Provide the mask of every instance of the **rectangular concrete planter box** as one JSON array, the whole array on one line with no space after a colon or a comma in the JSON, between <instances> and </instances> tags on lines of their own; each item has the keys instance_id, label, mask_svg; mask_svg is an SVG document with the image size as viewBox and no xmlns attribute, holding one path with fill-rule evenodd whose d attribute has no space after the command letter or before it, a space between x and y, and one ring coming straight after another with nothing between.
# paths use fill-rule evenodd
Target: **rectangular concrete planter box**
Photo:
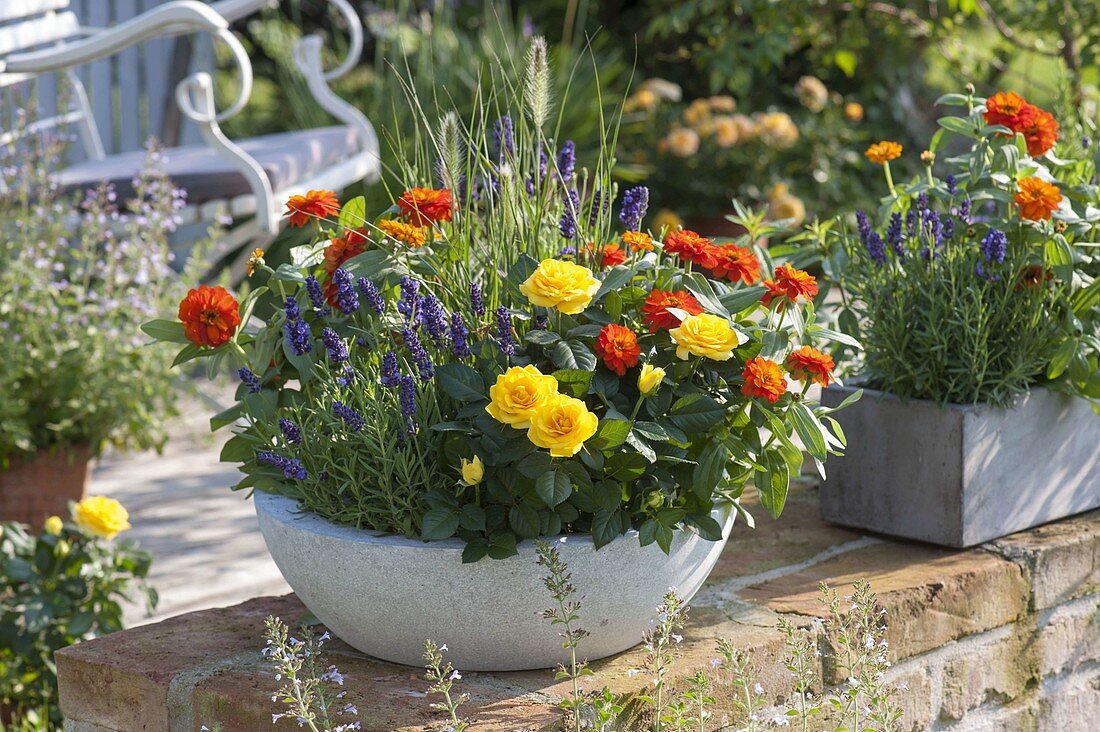
<instances>
[{"instance_id":1,"label":"rectangular concrete planter box","mask_svg":"<svg viewBox=\"0 0 1100 732\"><path fill-rule=\"evenodd\" d=\"M982 405L941 405L925 400L902 401L892 394L866 389L860 401L834 415L845 431L848 445L843 457L828 460L827 477L821 488L821 512L826 521L953 547L969 547L1027 528L1100 507L1100 418L1086 401L1040 388L1019 399L1015 407L1006 409ZM823 389L822 404L834 407L857 389L855 385Z\"/></svg>"}]
</instances>

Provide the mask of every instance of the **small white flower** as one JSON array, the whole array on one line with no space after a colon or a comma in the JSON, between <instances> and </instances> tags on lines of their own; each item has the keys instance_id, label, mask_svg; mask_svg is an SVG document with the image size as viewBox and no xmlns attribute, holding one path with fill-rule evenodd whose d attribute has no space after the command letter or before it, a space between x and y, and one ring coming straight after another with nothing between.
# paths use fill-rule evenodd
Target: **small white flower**
<instances>
[{"instance_id":1,"label":"small white flower","mask_svg":"<svg viewBox=\"0 0 1100 732\"><path fill-rule=\"evenodd\" d=\"M683 636L679 634L672 634L671 637L674 642L678 644L682 642L683 640Z\"/></svg>"},{"instance_id":2,"label":"small white flower","mask_svg":"<svg viewBox=\"0 0 1100 732\"><path fill-rule=\"evenodd\" d=\"M785 716L781 715L777 715L772 719L772 723L777 726L784 727L789 726L789 719Z\"/></svg>"},{"instance_id":3,"label":"small white flower","mask_svg":"<svg viewBox=\"0 0 1100 732\"><path fill-rule=\"evenodd\" d=\"M637 675L640 671L637 669L632 668L627 670L627 674L628 678L632 678Z\"/></svg>"},{"instance_id":4,"label":"small white flower","mask_svg":"<svg viewBox=\"0 0 1100 732\"><path fill-rule=\"evenodd\" d=\"M452 681L460 680L462 677L458 670L453 670L448 678L448 679Z\"/></svg>"},{"instance_id":5,"label":"small white flower","mask_svg":"<svg viewBox=\"0 0 1100 732\"><path fill-rule=\"evenodd\" d=\"M448 648L447 644L443 644L443 645L439 647L439 651L443 652L447 652Z\"/></svg>"},{"instance_id":6,"label":"small white flower","mask_svg":"<svg viewBox=\"0 0 1100 732\"><path fill-rule=\"evenodd\" d=\"M761 684L758 681L754 686L753 690L754 694L759 696L764 694L765 690Z\"/></svg>"},{"instance_id":7,"label":"small white flower","mask_svg":"<svg viewBox=\"0 0 1100 732\"><path fill-rule=\"evenodd\" d=\"M710 661L710 665L712 669L715 669L722 665L722 661L719 659L715 658Z\"/></svg>"}]
</instances>

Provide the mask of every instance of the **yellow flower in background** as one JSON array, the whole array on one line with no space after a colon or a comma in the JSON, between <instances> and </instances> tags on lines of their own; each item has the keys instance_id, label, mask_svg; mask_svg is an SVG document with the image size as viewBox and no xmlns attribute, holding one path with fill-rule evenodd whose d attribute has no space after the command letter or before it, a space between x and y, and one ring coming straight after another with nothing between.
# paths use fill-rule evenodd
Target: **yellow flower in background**
<instances>
[{"instance_id":1,"label":"yellow flower in background","mask_svg":"<svg viewBox=\"0 0 1100 732\"><path fill-rule=\"evenodd\" d=\"M770 197L767 213L768 219L773 221L786 220L792 220L791 227L797 227L805 220L806 210L803 201L785 190L782 194Z\"/></svg>"},{"instance_id":2,"label":"yellow flower in background","mask_svg":"<svg viewBox=\"0 0 1100 732\"><path fill-rule=\"evenodd\" d=\"M873 163L880 164L884 164L901 156L903 149L900 144L892 141L880 141L869 146L865 153L868 160Z\"/></svg>"},{"instance_id":3,"label":"yellow flower in background","mask_svg":"<svg viewBox=\"0 0 1100 732\"><path fill-rule=\"evenodd\" d=\"M490 403L485 409L495 420L518 429L527 428L535 412L542 407L557 394L557 380L552 376L543 375L533 364L521 367L511 367L504 373L497 377L495 384L489 389Z\"/></svg>"},{"instance_id":4,"label":"yellow flower in background","mask_svg":"<svg viewBox=\"0 0 1100 732\"><path fill-rule=\"evenodd\" d=\"M683 360L688 360L690 356L701 356L712 360L723 361L732 359L732 351L747 339L729 324L728 319L708 313L702 313L697 315L690 315L683 319L679 327L672 329L668 332L677 345L676 356Z\"/></svg>"},{"instance_id":5,"label":"yellow flower in background","mask_svg":"<svg viewBox=\"0 0 1100 732\"><path fill-rule=\"evenodd\" d=\"M683 225L683 221L681 217L673 211L664 207L656 213L653 218L653 226L658 233L665 230L675 230Z\"/></svg>"},{"instance_id":6,"label":"yellow flower in background","mask_svg":"<svg viewBox=\"0 0 1100 732\"><path fill-rule=\"evenodd\" d=\"M693 156L698 151L700 143L700 139L699 135L695 130L684 127L672 129L662 142L664 147L673 155L684 158Z\"/></svg>"},{"instance_id":7,"label":"yellow flower in background","mask_svg":"<svg viewBox=\"0 0 1100 732\"><path fill-rule=\"evenodd\" d=\"M666 373L664 369L650 364L643 364L641 368L637 383L640 393L644 395L649 395L657 390L665 377Z\"/></svg>"},{"instance_id":8,"label":"yellow flower in background","mask_svg":"<svg viewBox=\"0 0 1100 732\"><path fill-rule=\"evenodd\" d=\"M571 315L580 313L588 306L600 286L600 282L594 277L589 269L574 263L551 259L545 259L538 266L534 273L520 285L520 290L532 304L543 307L554 308L563 313Z\"/></svg>"},{"instance_id":9,"label":"yellow flower in background","mask_svg":"<svg viewBox=\"0 0 1100 732\"><path fill-rule=\"evenodd\" d=\"M713 133L716 144L720 147L727 148L737 144L740 139L740 135L741 127L733 116L720 116L713 119Z\"/></svg>"},{"instance_id":10,"label":"yellow flower in background","mask_svg":"<svg viewBox=\"0 0 1100 732\"><path fill-rule=\"evenodd\" d=\"M695 127L704 123L709 119L711 111L710 102L706 99L694 99L683 113L682 118L685 124L692 127Z\"/></svg>"},{"instance_id":11,"label":"yellow flower in background","mask_svg":"<svg viewBox=\"0 0 1100 732\"><path fill-rule=\"evenodd\" d=\"M56 515L51 515L44 523L43 530L47 533L56 536L60 534L63 529L64 524L62 519Z\"/></svg>"},{"instance_id":12,"label":"yellow flower in background","mask_svg":"<svg viewBox=\"0 0 1100 732\"><path fill-rule=\"evenodd\" d=\"M726 95L716 95L708 98L708 103L711 111L721 113L730 113L736 110L736 102L732 96Z\"/></svg>"},{"instance_id":13,"label":"yellow flower in background","mask_svg":"<svg viewBox=\"0 0 1100 732\"><path fill-rule=\"evenodd\" d=\"M795 87L795 91L800 103L812 112L817 113L823 110L828 100L828 89L820 79L814 76L808 75L800 78Z\"/></svg>"},{"instance_id":14,"label":"yellow flower in background","mask_svg":"<svg viewBox=\"0 0 1100 732\"><path fill-rule=\"evenodd\" d=\"M732 120L737 129L738 140L743 142L758 136L759 132L756 122L749 116L742 114L736 114L732 116Z\"/></svg>"},{"instance_id":15,"label":"yellow flower in background","mask_svg":"<svg viewBox=\"0 0 1100 732\"><path fill-rule=\"evenodd\" d=\"M125 508L116 500L103 496L90 496L73 505L73 518L76 524L87 533L103 538L110 539L131 527L128 521L129 515Z\"/></svg>"},{"instance_id":16,"label":"yellow flower in background","mask_svg":"<svg viewBox=\"0 0 1100 732\"><path fill-rule=\"evenodd\" d=\"M650 111L656 108L659 104L660 100L656 93L650 89L643 88L628 97L624 103L624 112L631 112L640 110L645 111Z\"/></svg>"},{"instance_id":17,"label":"yellow flower in background","mask_svg":"<svg viewBox=\"0 0 1100 732\"><path fill-rule=\"evenodd\" d=\"M844 105L844 115L849 121L856 122L862 121L864 114L864 108L859 102L849 102Z\"/></svg>"},{"instance_id":18,"label":"yellow flower in background","mask_svg":"<svg viewBox=\"0 0 1100 732\"><path fill-rule=\"evenodd\" d=\"M475 455L473 460L461 459L461 468L462 482L468 486L474 486L480 483L484 477L484 467L483 463L479 457Z\"/></svg>"},{"instance_id":19,"label":"yellow flower in background","mask_svg":"<svg viewBox=\"0 0 1100 732\"><path fill-rule=\"evenodd\" d=\"M580 450L584 442L595 434L598 426L598 417L589 410L583 401L564 395L558 395L538 409L532 419L528 432L528 438L536 446L549 449L552 457L571 457Z\"/></svg>"},{"instance_id":20,"label":"yellow flower in background","mask_svg":"<svg viewBox=\"0 0 1100 732\"><path fill-rule=\"evenodd\" d=\"M776 182L771 186L766 195L769 201L773 201L789 194L789 186L784 182Z\"/></svg>"},{"instance_id":21,"label":"yellow flower in background","mask_svg":"<svg viewBox=\"0 0 1100 732\"><path fill-rule=\"evenodd\" d=\"M757 132L766 145L780 149L792 147L799 138L799 130L789 115L783 112L773 112L757 116Z\"/></svg>"}]
</instances>

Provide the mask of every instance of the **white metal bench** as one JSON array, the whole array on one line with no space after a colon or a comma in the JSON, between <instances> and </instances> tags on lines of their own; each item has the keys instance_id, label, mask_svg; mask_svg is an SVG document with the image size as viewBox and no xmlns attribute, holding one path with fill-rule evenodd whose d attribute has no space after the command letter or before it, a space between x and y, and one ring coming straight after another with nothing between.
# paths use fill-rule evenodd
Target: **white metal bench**
<instances>
[{"instance_id":1,"label":"white metal bench","mask_svg":"<svg viewBox=\"0 0 1100 732\"><path fill-rule=\"evenodd\" d=\"M282 227L281 207L288 197L314 188L340 190L359 180L375 181L381 172L377 138L371 124L361 112L334 94L328 84L357 65L363 46L362 24L347 0L328 0L346 21L350 38L347 55L337 67L325 72L321 60L322 40L317 34L304 37L293 47L293 58L320 107L332 114L342 125L231 141L218 124L244 109L252 89L252 66L242 44L229 30L230 23L274 4L276 0L223 0L211 4L190 0L174 0L109 28L81 27L67 0L0 0L0 89L50 73L65 74L73 90L70 108L23 128L35 133L66 124L74 127L85 158L58 173L62 190L79 190L110 180L125 196L145 154L139 151L107 156L87 95L74 67L113 55L151 38L206 33L229 47L240 76L239 93L233 103L220 112L215 109L212 76L203 70L190 74L177 85L175 97L182 114L197 124L205 144L165 149L164 164L169 177L188 192L188 207L182 212L184 223L212 222L228 215L235 223L210 254L214 262L251 240L260 243L272 239ZM0 144L12 143L15 133L0 131Z\"/></svg>"}]
</instances>

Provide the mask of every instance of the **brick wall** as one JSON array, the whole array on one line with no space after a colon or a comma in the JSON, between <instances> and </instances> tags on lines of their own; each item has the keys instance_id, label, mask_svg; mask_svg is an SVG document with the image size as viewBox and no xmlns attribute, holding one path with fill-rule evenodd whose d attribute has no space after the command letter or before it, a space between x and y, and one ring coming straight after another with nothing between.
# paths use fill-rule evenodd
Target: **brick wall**
<instances>
[{"instance_id":1,"label":"brick wall","mask_svg":"<svg viewBox=\"0 0 1100 732\"><path fill-rule=\"evenodd\" d=\"M897 661L889 676L907 687L902 695L905 729L968 732L982 730L1094 730L1100 721L1100 511L1026 532L974 549L956 552L867 536L820 522L813 489L796 491L781 521L762 520L755 532L739 527L706 587L692 604L692 616L673 682L710 667L717 638L729 638L748 651L763 670L760 681L777 705L793 690L782 663L783 638L775 623L785 616L806 627L820 611L816 583L825 580L842 592L861 576L870 580L888 614L890 650ZM292 721L272 726L270 694L277 686L259 655L263 618L271 612L292 623L306 611L293 596L257 599L235 607L194 613L75 646L58 653L62 708L70 732L195 731L203 723L220 722L225 732L298 728ZM375 661L335 642L330 656L347 678L348 699L358 705L364 730L418 732L434 728L419 671ZM465 674L460 684L472 697L464 711L481 731L556 729L556 701L567 691L547 671L504 674ZM647 679L629 672L640 666L642 651L637 649L593 665L597 675L588 688L606 685L626 698L646 687ZM731 721L718 689L717 722Z\"/></svg>"}]
</instances>

